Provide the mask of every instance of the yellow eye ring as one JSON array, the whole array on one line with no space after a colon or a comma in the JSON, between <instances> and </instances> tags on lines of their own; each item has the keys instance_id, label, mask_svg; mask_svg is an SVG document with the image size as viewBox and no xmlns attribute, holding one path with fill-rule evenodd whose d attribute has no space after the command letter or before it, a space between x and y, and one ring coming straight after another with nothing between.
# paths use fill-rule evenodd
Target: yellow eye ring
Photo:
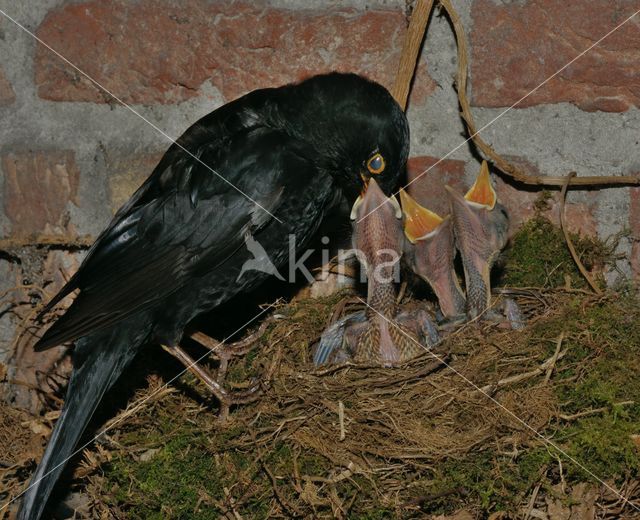
<instances>
[{"instance_id":1,"label":"yellow eye ring","mask_svg":"<svg viewBox=\"0 0 640 520\"><path fill-rule=\"evenodd\" d=\"M367 162L367 167L368 171L372 174L379 174L384 170L386 165L384 159L380 153L375 153Z\"/></svg>"}]
</instances>

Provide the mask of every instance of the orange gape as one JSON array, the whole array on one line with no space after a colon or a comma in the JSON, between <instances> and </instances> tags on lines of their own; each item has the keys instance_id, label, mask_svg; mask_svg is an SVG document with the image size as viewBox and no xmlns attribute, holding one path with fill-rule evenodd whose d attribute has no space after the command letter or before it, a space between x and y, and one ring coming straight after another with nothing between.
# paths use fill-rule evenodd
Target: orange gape
<instances>
[{"instance_id":1,"label":"orange gape","mask_svg":"<svg viewBox=\"0 0 640 520\"><path fill-rule=\"evenodd\" d=\"M491 184L487 162L483 160L481 170L475 182L464 197L467 201L479 204L485 206L490 210L494 208L497 198L496 192Z\"/></svg>"},{"instance_id":2,"label":"orange gape","mask_svg":"<svg viewBox=\"0 0 640 520\"><path fill-rule=\"evenodd\" d=\"M436 229L441 224L443 220L440 216L424 207L419 204L402 189L400 189L400 196L403 212L405 217L404 228L405 235L412 244L425 237Z\"/></svg>"}]
</instances>

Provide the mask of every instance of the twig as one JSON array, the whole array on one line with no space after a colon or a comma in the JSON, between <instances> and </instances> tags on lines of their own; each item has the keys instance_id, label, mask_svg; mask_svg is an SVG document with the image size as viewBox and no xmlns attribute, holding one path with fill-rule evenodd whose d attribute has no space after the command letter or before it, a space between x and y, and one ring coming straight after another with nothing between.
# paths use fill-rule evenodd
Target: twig
<instances>
[{"instance_id":1,"label":"twig","mask_svg":"<svg viewBox=\"0 0 640 520\"><path fill-rule=\"evenodd\" d=\"M495 383L486 385L481 388L479 392L486 393L493 392L500 388L510 384L518 383L526 380L546 372L549 368L554 366L557 361L566 355L567 351L566 349L548 359L537 368L528 372L518 374L502 379Z\"/></svg>"},{"instance_id":2,"label":"twig","mask_svg":"<svg viewBox=\"0 0 640 520\"><path fill-rule=\"evenodd\" d=\"M403 110L406 110L407 101L413 77L415 72L417 60L424 36L429 17L433 4L433 0L418 0L411 15L410 23L406 34L402 52L394 84L391 93Z\"/></svg>"},{"instance_id":3,"label":"twig","mask_svg":"<svg viewBox=\"0 0 640 520\"><path fill-rule=\"evenodd\" d=\"M548 465L544 465L538 469L535 478L530 482L541 482L541 478L542 480L546 474L548 469ZM516 504L520 504L524 499L530 487L528 486L520 492L517 496L514 502Z\"/></svg>"},{"instance_id":4,"label":"twig","mask_svg":"<svg viewBox=\"0 0 640 520\"><path fill-rule=\"evenodd\" d=\"M275 497L282 507L288 512L290 516L301 517L303 516L302 512L293 504L289 503L281 493L277 484L276 479L263 460L260 461L263 470L267 475L271 481L272 487Z\"/></svg>"},{"instance_id":5,"label":"twig","mask_svg":"<svg viewBox=\"0 0 640 520\"><path fill-rule=\"evenodd\" d=\"M560 226L564 236L567 245L573 259L580 272L594 292L599 296L603 294L602 292L593 281L580 259L576 251L568 232L565 220L565 207L567 190L572 178L575 177L576 173L572 172L567 175L560 196L560 206L559 210L560 216Z\"/></svg>"},{"instance_id":6,"label":"twig","mask_svg":"<svg viewBox=\"0 0 640 520\"><path fill-rule=\"evenodd\" d=\"M526 511L525 510L524 520L528 520L529 517L533 508L538 494L542 484L541 482L538 482L534 488L531 495Z\"/></svg>"},{"instance_id":7,"label":"twig","mask_svg":"<svg viewBox=\"0 0 640 520\"><path fill-rule=\"evenodd\" d=\"M346 435L344 421L344 405L342 401L338 401L338 412L340 432L339 440L343 442L346 437Z\"/></svg>"},{"instance_id":8,"label":"twig","mask_svg":"<svg viewBox=\"0 0 640 520\"><path fill-rule=\"evenodd\" d=\"M600 408L588 410L569 415L563 414L558 414L557 417L566 421L571 421L580 418L588 416L597 414L608 411L611 407L600 407ZM635 401L631 400L617 403L613 403L613 406L620 406L631 405L635 404Z\"/></svg>"},{"instance_id":9,"label":"twig","mask_svg":"<svg viewBox=\"0 0 640 520\"><path fill-rule=\"evenodd\" d=\"M539 177L529 175L506 160L501 156L487 143L481 138L472 115L467 95L468 61L468 52L464 30L458 14L449 0L438 0L450 19L453 27L458 49L457 91L462 117L466 125L470 136L474 143L482 153L492 161L495 166L508 176L517 181L528 185L543 186L563 186L566 181L566 177L543 176ZM589 176L579 177L572 180L572 186L640 185L640 174L623 176Z\"/></svg>"},{"instance_id":10,"label":"twig","mask_svg":"<svg viewBox=\"0 0 640 520\"><path fill-rule=\"evenodd\" d=\"M566 332L562 331L556 341L556 349L552 358L551 357L551 362L549 367L547 370L544 381L545 384L549 382L557 361L564 338L565 333Z\"/></svg>"}]
</instances>

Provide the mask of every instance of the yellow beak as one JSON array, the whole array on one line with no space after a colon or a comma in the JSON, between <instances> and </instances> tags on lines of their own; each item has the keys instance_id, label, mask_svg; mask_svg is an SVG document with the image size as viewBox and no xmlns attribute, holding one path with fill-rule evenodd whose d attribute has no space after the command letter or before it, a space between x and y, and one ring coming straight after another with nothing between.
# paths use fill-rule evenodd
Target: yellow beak
<instances>
[{"instance_id":1,"label":"yellow beak","mask_svg":"<svg viewBox=\"0 0 640 520\"><path fill-rule=\"evenodd\" d=\"M480 172L475 182L464 197L467 201L487 207L489 210L493 209L497 200L497 195L491 183L487 162L483 161Z\"/></svg>"},{"instance_id":2,"label":"yellow beak","mask_svg":"<svg viewBox=\"0 0 640 520\"><path fill-rule=\"evenodd\" d=\"M440 216L417 203L415 200L402 189L400 189L400 197L403 214L405 215L404 229L405 235L410 242L414 244L419 240L425 238L437 228L441 224L443 220Z\"/></svg>"}]
</instances>

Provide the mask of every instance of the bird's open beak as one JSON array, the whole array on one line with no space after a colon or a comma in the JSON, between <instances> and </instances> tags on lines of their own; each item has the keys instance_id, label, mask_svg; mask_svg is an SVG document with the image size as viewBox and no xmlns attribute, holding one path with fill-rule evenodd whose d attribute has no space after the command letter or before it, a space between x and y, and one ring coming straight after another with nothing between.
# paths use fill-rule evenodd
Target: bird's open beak
<instances>
[{"instance_id":1,"label":"bird's open beak","mask_svg":"<svg viewBox=\"0 0 640 520\"><path fill-rule=\"evenodd\" d=\"M481 170L473 185L466 194L464 199L473 204L477 204L491 210L494 208L497 200L497 195L490 181L489 171L487 161L482 162Z\"/></svg>"},{"instance_id":2,"label":"bird's open beak","mask_svg":"<svg viewBox=\"0 0 640 520\"><path fill-rule=\"evenodd\" d=\"M439 227L443 220L440 216L417 203L412 197L402 189L400 189L400 198L402 207L402 211L405 217L404 226L404 234L413 245L419 240L427 238Z\"/></svg>"},{"instance_id":3,"label":"bird's open beak","mask_svg":"<svg viewBox=\"0 0 640 520\"><path fill-rule=\"evenodd\" d=\"M363 190L354 203L351 210L350 219L354 220L365 217L373 211L376 211L389 204L393 211L396 218L399 219L402 217L402 211L398 202L394 195L387 197L373 178L366 178L363 176L364 185Z\"/></svg>"}]
</instances>

